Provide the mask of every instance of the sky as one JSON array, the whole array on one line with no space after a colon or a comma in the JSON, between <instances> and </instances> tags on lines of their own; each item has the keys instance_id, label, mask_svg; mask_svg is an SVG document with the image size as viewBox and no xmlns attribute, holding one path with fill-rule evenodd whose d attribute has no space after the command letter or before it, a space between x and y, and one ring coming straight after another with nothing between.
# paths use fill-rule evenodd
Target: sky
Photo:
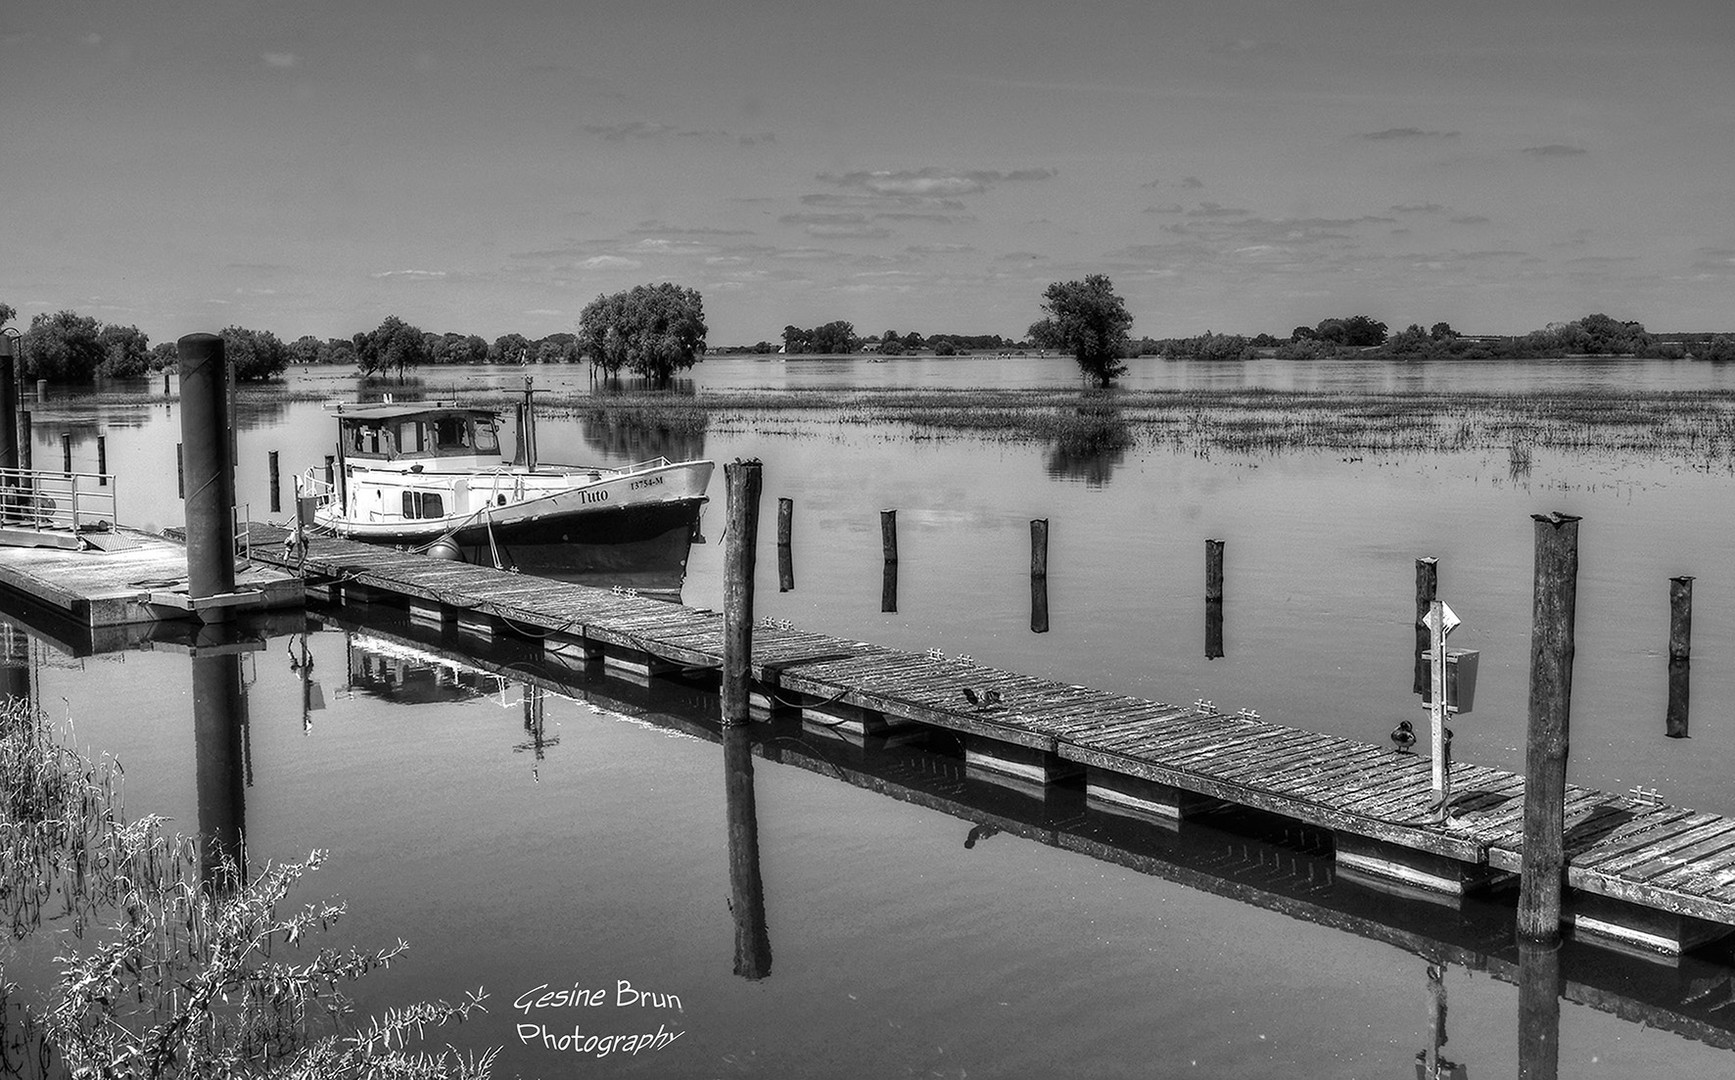
<instances>
[{"instance_id":1,"label":"sky","mask_svg":"<svg viewBox=\"0 0 1735 1080\"><path fill-rule=\"evenodd\" d=\"M1735 331L1735 10L1730 0L1044 0L485 0L7 0L0 8L0 300L30 318L64 309L144 330L154 342L235 325L296 337L348 337L394 315L432 332L541 335L574 329L588 301L635 285L671 281L702 293L712 347L780 340L783 328L849 320L857 331L1024 335L1049 283L1106 273L1134 316L1134 337L1289 331L1327 318L1365 313L1396 329L1445 321L1465 333L1519 333L1598 311L1660 331Z\"/></svg>"}]
</instances>

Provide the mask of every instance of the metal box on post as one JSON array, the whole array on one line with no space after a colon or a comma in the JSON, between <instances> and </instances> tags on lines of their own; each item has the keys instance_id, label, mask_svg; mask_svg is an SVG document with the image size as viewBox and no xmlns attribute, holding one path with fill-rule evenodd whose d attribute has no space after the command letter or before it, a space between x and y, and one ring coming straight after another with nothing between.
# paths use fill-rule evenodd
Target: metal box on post
<instances>
[{"instance_id":1,"label":"metal box on post","mask_svg":"<svg viewBox=\"0 0 1735 1080\"><path fill-rule=\"evenodd\" d=\"M1447 648L1446 650L1445 691L1447 711L1451 713L1469 713L1473 706L1480 650ZM1433 659L1432 649L1421 654L1431 663ZM1430 695L1423 693L1423 704L1430 704Z\"/></svg>"}]
</instances>

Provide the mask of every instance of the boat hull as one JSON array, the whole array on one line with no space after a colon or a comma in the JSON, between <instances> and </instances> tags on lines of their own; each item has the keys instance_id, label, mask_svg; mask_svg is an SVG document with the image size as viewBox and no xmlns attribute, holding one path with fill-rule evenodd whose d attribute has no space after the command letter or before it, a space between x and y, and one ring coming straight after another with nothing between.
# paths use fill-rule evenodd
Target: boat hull
<instances>
[{"instance_id":1,"label":"boat hull","mask_svg":"<svg viewBox=\"0 0 1735 1080\"><path fill-rule=\"evenodd\" d=\"M338 516L336 499L326 504L314 515L317 528L345 538L594 586L631 588L643 592L677 596L685 575L690 544L697 538L711 463L693 463L610 478L547 496L489 505L462 517L410 519L374 515L367 521ZM356 505L369 505L370 486L405 483L400 472L369 481L359 470L348 478L357 491ZM425 486L436 478L424 475L408 482ZM391 506L400 498L393 493L377 503Z\"/></svg>"}]
</instances>

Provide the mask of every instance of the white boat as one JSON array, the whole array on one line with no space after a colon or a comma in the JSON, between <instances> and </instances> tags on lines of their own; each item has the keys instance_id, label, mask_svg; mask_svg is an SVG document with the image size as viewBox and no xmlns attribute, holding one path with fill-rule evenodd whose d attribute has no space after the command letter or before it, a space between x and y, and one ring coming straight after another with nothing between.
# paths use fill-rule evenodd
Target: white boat
<instances>
[{"instance_id":1,"label":"white boat","mask_svg":"<svg viewBox=\"0 0 1735 1080\"><path fill-rule=\"evenodd\" d=\"M664 456L621 467L549 464L536 459L534 413L529 388L518 412L519 445L514 460L501 456L499 413L493 409L430 401L336 406L339 439L335 459L322 476L316 467L301 478L299 495L312 501L311 531L548 577L662 593L678 593L714 466L710 461L671 462Z\"/></svg>"}]
</instances>

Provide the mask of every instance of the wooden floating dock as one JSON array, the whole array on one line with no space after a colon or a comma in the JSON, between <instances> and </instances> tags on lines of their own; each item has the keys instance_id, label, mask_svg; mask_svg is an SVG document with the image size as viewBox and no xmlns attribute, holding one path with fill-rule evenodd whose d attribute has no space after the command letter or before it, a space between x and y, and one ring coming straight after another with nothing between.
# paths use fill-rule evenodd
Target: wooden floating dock
<instances>
[{"instance_id":1,"label":"wooden floating dock","mask_svg":"<svg viewBox=\"0 0 1735 1080\"><path fill-rule=\"evenodd\" d=\"M114 627L196 615L211 608L297 608L305 602L301 578L280 568L249 560L237 565L235 593L205 601L190 601L187 590L187 558L185 545L164 536L122 529L78 534L70 545L0 546L0 587L82 628Z\"/></svg>"},{"instance_id":2,"label":"wooden floating dock","mask_svg":"<svg viewBox=\"0 0 1735 1080\"><path fill-rule=\"evenodd\" d=\"M756 702L766 708L795 708L813 724L867 739L915 725L957 733L972 773L1016 786L1081 782L1091 803L1161 822L1185 817L1226 801L1331 831L1336 863L1344 873L1370 875L1446 899L1510 883L1522 867L1523 777L1469 763L1453 762L1450 820L1435 824L1430 762L1386 747L1217 711L1206 703L1173 705L1020 675L933 653L916 654L776 624L755 626L751 667ZM309 594L335 602L379 600L408 605L412 619L481 636L508 635L542 641L546 651L576 650L623 673L645 678L673 669L720 668L724 619L716 612L323 537L313 537L306 556ZM1661 955L1675 955L1735 930L1735 819L1569 786L1566 800L1567 906L1563 918L1577 935ZM280 557L283 532L255 524L250 535L258 558ZM966 687L994 705L969 704Z\"/></svg>"}]
</instances>

